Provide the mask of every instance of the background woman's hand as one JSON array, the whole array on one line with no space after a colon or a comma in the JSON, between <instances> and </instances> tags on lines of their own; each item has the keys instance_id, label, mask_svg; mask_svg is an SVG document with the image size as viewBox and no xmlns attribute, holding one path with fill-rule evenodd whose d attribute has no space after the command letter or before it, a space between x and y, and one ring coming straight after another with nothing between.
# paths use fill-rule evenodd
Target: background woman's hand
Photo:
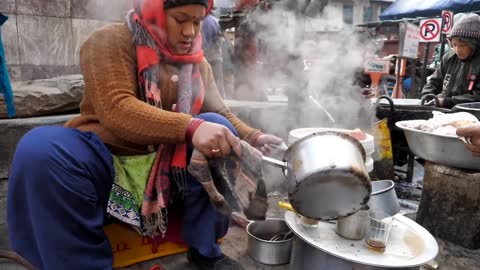
<instances>
[{"instance_id":1,"label":"background woman's hand","mask_svg":"<svg viewBox=\"0 0 480 270\"><path fill-rule=\"evenodd\" d=\"M280 138L270 134L263 134L259 136L258 136L253 146L262 151L263 154L266 155L272 152L272 151L275 146L279 147L283 144L283 140Z\"/></svg>"},{"instance_id":2,"label":"background woman's hand","mask_svg":"<svg viewBox=\"0 0 480 270\"><path fill-rule=\"evenodd\" d=\"M480 158L480 124L476 124L463 128L458 128L457 131L457 135L461 137L465 137L470 143L465 144L466 148L472 152L474 156L479 156Z\"/></svg>"},{"instance_id":3,"label":"background woman's hand","mask_svg":"<svg viewBox=\"0 0 480 270\"><path fill-rule=\"evenodd\" d=\"M227 128L225 126L214 123L208 122L203 122L195 131L192 138L192 143L195 148L208 157L215 157L219 158L222 157L224 158L231 154L232 149L238 156L241 152L241 147L240 140Z\"/></svg>"}]
</instances>

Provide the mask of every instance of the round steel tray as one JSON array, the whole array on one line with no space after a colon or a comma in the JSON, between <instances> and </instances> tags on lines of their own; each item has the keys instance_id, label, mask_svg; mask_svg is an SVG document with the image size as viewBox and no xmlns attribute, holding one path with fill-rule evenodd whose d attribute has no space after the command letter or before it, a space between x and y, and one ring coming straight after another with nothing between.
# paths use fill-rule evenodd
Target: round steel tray
<instances>
[{"instance_id":1,"label":"round steel tray","mask_svg":"<svg viewBox=\"0 0 480 270\"><path fill-rule=\"evenodd\" d=\"M438 253L438 244L432 235L423 227L411 220L401 215L396 214L386 249L383 253L377 252L369 249L363 239L358 241L346 239L336 234L336 225L331 223L324 222L320 222L316 228L309 228L302 225L298 215L290 211L286 211L285 218L287 224L294 233L301 239L312 246L330 255L349 261L360 264L379 267L392 268L401 268L416 267L422 265L435 258Z\"/></svg>"}]
</instances>

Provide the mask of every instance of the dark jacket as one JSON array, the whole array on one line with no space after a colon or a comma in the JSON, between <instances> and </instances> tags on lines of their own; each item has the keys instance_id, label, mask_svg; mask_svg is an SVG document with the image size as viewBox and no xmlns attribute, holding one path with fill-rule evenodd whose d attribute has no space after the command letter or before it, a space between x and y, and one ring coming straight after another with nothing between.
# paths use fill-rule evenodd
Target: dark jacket
<instances>
[{"instance_id":1,"label":"dark jacket","mask_svg":"<svg viewBox=\"0 0 480 270\"><path fill-rule=\"evenodd\" d=\"M477 50L471 59L465 62L462 62L453 51L447 53L443 58L438 69L432 75L425 86L422 91L422 96L431 93L438 95L441 94L445 98L444 103L444 107L450 108L457 104L472 102L480 102L480 80L477 79L476 84L472 92L468 93L469 78L470 74L477 74L477 78L480 78L480 50Z\"/></svg>"}]
</instances>

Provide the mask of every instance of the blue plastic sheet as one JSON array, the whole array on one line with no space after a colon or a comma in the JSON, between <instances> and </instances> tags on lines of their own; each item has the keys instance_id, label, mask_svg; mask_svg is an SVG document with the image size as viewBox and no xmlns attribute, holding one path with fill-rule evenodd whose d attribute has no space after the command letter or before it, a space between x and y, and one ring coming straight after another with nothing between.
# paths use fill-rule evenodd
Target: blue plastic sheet
<instances>
[{"instance_id":1,"label":"blue plastic sheet","mask_svg":"<svg viewBox=\"0 0 480 270\"><path fill-rule=\"evenodd\" d=\"M469 12L480 11L480 0L397 0L380 15L380 20L393 20L405 18L430 17L440 17L442 9L452 11L455 13Z\"/></svg>"},{"instance_id":2,"label":"blue plastic sheet","mask_svg":"<svg viewBox=\"0 0 480 270\"><path fill-rule=\"evenodd\" d=\"M13 117L16 115L14 106L12 89L7 68L4 49L3 46L1 31L2 25L7 21L8 17L0 13L0 92L3 94L7 108L7 117Z\"/></svg>"}]
</instances>

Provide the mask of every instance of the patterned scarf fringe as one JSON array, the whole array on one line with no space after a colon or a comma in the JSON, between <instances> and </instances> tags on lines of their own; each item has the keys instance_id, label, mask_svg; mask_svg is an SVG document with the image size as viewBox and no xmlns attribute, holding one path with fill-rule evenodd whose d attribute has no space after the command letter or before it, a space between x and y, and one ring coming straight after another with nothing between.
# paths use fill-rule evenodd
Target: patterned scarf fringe
<instances>
[{"instance_id":1,"label":"patterned scarf fringe","mask_svg":"<svg viewBox=\"0 0 480 270\"><path fill-rule=\"evenodd\" d=\"M159 235L159 231L161 234L163 239L165 236L167 231L168 219L168 212L167 208L163 208L157 213L152 214L148 216L143 216L143 235L150 236L148 237L154 238Z\"/></svg>"}]
</instances>

